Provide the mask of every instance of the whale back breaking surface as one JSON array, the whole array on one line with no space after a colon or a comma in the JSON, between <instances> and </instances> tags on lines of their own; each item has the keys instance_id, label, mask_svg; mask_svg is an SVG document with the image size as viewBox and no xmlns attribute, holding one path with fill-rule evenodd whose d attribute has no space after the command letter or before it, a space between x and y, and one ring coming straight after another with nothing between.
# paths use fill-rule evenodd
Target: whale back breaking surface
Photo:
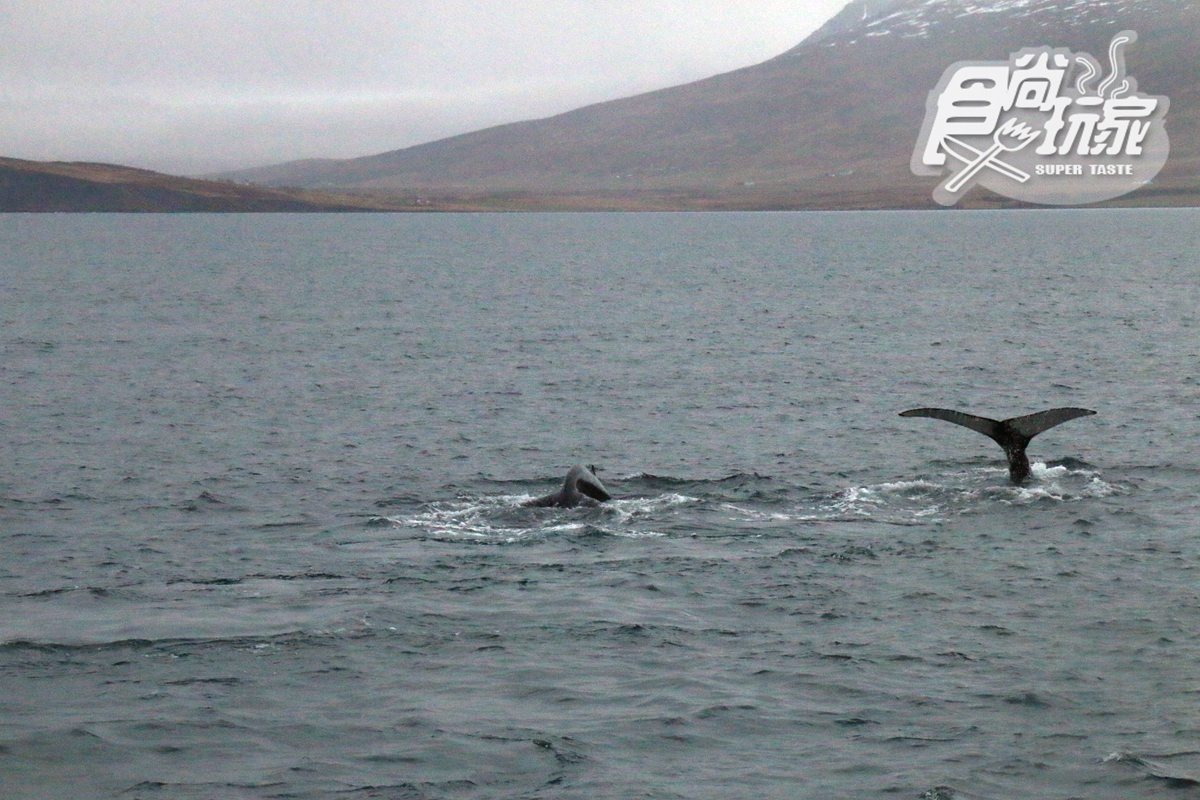
<instances>
[{"instance_id":1,"label":"whale back breaking surface","mask_svg":"<svg viewBox=\"0 0 1200 800\"><path fill-rule=\"evenodd\" d=\"M572 474L581 469L577 476L575 485L578 491L590 498L599 502L611 500L611 496L595 474L595 466L583 467L577 466L572 469Z\"/></svg>"},{"instance_id":2,"label":"whale back breaking surface","mask_svg":"<svg viewBox=\"0 0 1200 800\"><path fill-rule=\"evenodd\" d=\"M586 467L582 465L575 465L568 471L562 487L559 491L528 502L527 505L538 507L562 507L567 508L607 501L613 498L596 475L593 467Z\"/></svg>"}]
</instances>

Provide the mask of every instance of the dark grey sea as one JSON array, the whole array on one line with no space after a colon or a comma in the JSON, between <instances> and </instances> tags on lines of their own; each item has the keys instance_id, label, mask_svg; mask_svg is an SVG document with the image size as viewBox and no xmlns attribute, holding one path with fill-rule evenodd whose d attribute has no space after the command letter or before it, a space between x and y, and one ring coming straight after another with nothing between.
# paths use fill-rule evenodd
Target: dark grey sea
<instances>
[{"instance_id":1,"label":"dark grey sea","mask_svg":"<svg viewBox=\"0 0 1200 800\"><path fill-rule=\"evenodd\" d=\"M0 798L224 799L229 798L696 800L827 798L1114 800L1197 797L1200 777L1200 210L1051 210L1002 212L427 215L0 215ZM1033 481L1010 486L1001 448L971 430L897 412L930 404L1001 418L1064 405L1097 410L1032 441ZM572 463L595 464L616 500L593 509L526 508L522 502L555 489Z\"/></svg>"}]
</instances>

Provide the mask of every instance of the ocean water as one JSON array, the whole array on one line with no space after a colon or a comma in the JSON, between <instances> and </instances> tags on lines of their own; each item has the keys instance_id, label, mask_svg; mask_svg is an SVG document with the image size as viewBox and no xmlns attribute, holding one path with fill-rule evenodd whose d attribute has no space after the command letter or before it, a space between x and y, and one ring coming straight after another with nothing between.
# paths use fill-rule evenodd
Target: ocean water
<instances>
[{"instance_id":1,"label":"ocean water","mask_svg":"<svg viewBox=\"0 0 1200 800\"><path fill-rule=\"evenodd\" d=\"M713 798L1113 799L1193 797L1200 789L1200 405L1200 212L1191 209L1017 212L707 214L0 216L0 798L29 798ZM1004 418L1064 404L1097 410L1033 440L1034 481L1011 487L999 447L967 429L897 413L924 404ZM593 509L523 508L523 501L555 489L572 463L594 463L616 500Z\"/></svg>"}]
</instances>

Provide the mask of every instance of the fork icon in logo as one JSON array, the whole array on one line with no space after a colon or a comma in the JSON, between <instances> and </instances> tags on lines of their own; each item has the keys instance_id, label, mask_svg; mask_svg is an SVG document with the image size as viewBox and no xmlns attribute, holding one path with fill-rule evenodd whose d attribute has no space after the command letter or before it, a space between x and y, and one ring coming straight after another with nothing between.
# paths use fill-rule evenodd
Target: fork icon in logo
<instances>
[{"instance_id":1,"label":"fork icon in logo","mask_svg":"<svg viewBox=\"0 0 1200 800\"><path fill-rule=\"evenodd\" d=\"M944 189L951 194L957 193L976 175L983 169L993 163L1011 168L997 157L1002 152L1016 152L1023 148L1039 136L1043 131L1033 129L1015 117L1009 119L996 130L993 136L994 144L956 173L944 185Z\"/></svg>"}]
</instances>

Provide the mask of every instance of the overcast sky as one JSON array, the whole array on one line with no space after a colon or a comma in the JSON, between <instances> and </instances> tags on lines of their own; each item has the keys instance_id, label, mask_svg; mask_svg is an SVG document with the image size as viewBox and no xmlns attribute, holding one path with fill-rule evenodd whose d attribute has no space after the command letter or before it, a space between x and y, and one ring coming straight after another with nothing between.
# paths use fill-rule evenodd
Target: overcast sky
<instances>
[{"instance_id":1,"label":"overcast sky","mask_svg":"<svg viewBox=\"0 0 1200 800\"><path fill-rule=\"evenodd\" d=\"M99 160L190 174L311 157L354 157L399 148L500 123L547 116L587 104L682 83L767 60L797 44L847 3L841 0L0 0L0 155L42 160Z\"/></svg>"}]
</instances>

